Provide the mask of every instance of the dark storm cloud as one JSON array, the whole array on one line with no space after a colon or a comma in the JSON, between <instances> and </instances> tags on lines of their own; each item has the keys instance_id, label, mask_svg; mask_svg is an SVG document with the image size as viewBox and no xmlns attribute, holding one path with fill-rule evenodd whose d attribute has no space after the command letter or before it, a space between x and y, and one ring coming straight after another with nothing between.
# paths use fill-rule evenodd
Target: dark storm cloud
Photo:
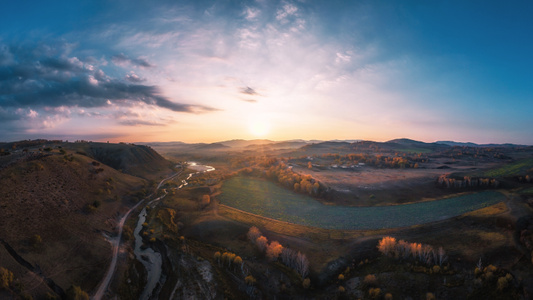
<instances>
[{"instance_id":1,"label":"dark storm cloud","mask_svg":"<svg viewBox=\"0 0 533 300\"><path fill-rule=\"evenodd\" d=\"M118 105L124 105L127 101L147 104L157 106L178 112L189 112L210 111L215 109L207 107L191 105L173 102L160 94L157 86L143 85L138 83L143 80L136 76L130 75L124 80L109 77L101 70L90 64L84 62L75 57L68 57L63 54L48 56L46 52L18 47L11 48L0 45L0 108L6 109L56 107L64 106L69 107L83 107L90 108L107 106L111 102ZM152 66L145 61L135 60L129 60L133 63L142 66ZM117 59L128 59L124 54Z\"/></svg>"},{"instance_id":2,"label":"dark storm cloud","mask_svg":"<svg viewBox=\"0 0 533 300\"><path fill-rule=\"evenodd\" d=\"M114 63L119 65L128 64L132 64L132 65L141 67L148 68L154 67L154 65L150 64L146 59L140 58L133 59L121 53L122 54L115 55L111 58L113 62Z\"/></svg>"},{"instance_id":3,"label":"dark storm cloud","mask_svg":"<svg viewBox=\"0 0 533 300\"><path fill-rule=\"evenodd\" d=\"M252 88L247 86L247 87L241 89L241 93L249 95L258 95L258 93Z\"/></svg>"}]
</instances>

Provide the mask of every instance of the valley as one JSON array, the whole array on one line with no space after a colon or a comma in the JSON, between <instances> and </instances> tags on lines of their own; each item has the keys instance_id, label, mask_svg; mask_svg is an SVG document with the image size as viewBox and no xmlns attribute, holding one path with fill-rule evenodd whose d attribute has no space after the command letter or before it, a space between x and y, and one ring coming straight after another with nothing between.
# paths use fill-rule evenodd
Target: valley
<instances>
[{"instance_id":1,"label":"valley","mask_svg":"<svg viewBox=\"0 0 533 300\"><path fill-rule=\"evenodd\" d=\"M0 173L2 180L0 267L14 275L7 288L0 290L0 296L57 299L77 297L135 299L307 299L311 298L420 299L433 295L438 299L519 299L529 297L533 287L530 277L533 228L533 181L533 147L517 145L477 145L461 146L399 139L383 143L360 141L311 142L301 141L280 142L235 140L211 144L156 143L148 145L50 141L30 141L0 145L9 154L1 156ZM23 259L32 267L19 263Z\"/></svg>"}]
</instances>

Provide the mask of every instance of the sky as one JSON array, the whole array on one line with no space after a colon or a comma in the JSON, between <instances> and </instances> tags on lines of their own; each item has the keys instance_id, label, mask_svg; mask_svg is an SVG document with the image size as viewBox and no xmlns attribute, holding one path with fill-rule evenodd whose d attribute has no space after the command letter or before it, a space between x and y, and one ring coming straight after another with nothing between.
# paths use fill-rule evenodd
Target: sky
<instances>
[{"instance_id":1,"label":"sky","mask_svg":"<svg viewBox=\"0 0 533 300\"><path fill-rule=\"evenodd\" d=\"M381 141L404 137L429 142L448 140L467 142L533 144L533 2L529 1L356 1L160 1L124 0L34 1L24 0L4 3L0 12L0 141L44 138L48 139L137 142L171 141L212 142L234 139L309 140L358 139Z\"/></svg>"}]
</instances>

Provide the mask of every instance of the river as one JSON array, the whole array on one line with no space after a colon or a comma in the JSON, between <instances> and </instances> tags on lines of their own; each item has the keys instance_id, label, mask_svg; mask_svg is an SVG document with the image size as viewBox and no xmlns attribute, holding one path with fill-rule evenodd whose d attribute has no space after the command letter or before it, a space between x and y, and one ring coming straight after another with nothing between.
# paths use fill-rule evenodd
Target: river
<instances>
[{"instance_id":1,"label":"river","mask_svg":"<svg viewBox=\"0 0 533 300\"><path fill-rule=\"evenodd\" d=\"M143 223L146 222L147 212L147 207L153 207L168 194L164 189L164 195L149 202L142 210L139 215L137 224L134 231L135 243L134 253L136 257L145 267L147 271L147 282L139 300L156 299L158 292L156 288L159 282L161 287L166 279L162 274L162 258L160 253L149 247L142 247L143 241L141 234ZM198 164L197 162L187 162L187 168L196 171L196 172L189 173L187 177L176 189L180 189L189 184L187 181L193 176L200 173L213 171L216 169L210 166ZM157 186L158 190L162 185L163 181Z\"/></svg>"}]
</instances>

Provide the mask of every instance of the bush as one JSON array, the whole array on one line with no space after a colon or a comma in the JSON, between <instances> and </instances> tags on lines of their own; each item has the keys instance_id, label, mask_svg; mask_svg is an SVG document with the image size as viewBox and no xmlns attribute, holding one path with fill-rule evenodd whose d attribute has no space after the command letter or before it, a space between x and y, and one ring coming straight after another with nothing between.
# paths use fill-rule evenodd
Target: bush
<instances>
[{"instance_id":1,"label":"bush","mask_svg":"<svg viewBox=\"0 0 533 300\"><path fill-rule=\"evenodd\" d=\"M8 289L11 284L13 281L13 273L7 269L0 267L0 289Z\"/></svg>"},{"instance_id":2,"label":"bush","mask_svg":"<svg viewBox=\"0 0 533 300\"><path fill-rule=\"evenodd\" d=\"M250 286L251 286L255 285L256 281L256 279L251 275L249 275L245 277L245 283Z\"/></svg>"},{"instance_id":3,"label":"bush","mask_svg":"<svg viewBox=\"0 0 533 300\"><path fill-rule=\"evenodd\" d=\"M365 284L365 287L372 287L377 285L377 279L375 275L370 274L366 276L365 277L363 281L364 286Z\"/></svg>"},{"instance_id":4,"label":"bush","mask_svg":"<svg viewBox=\"0 0 533 300\"><path fill-rule=\"evenodd\" d=\"M434 294L429 292L426 294L426 300L436 300L436 298Z\"/></svg>"},{"instance_id":5,"label":"bush","mask_svg":"<svg viewBox=\"0 0 533 300\"><path fill-rule=\"evenodd\" d=\"M501 291L505 289L509 286L509 282L506 276L498 278L497 285L497 289Z\"/></svg>"},{"instance_id":6,"label":"bush","mask_svg":"<svg viewBox=\"0 0 533 300\"><path fill-rule=\"evenodd\" d=\"M339 286L338 289L338 290L340 293L344 293L345 292L345 288L343 286Z\"/></svg>"},{"instance_id":7,"label":"bush","mask_svg":"<svg viewBox=\"0 0 533 300\"><path fill-rule=\"evenodd\" d=\"M393 300L393 297L391 293L387 293L386 295L385 293L384 299L387 300Z\"/></svg>"},{"instance_id":8,"label":"bush","mask_svg":"<svg viewBox=\"0 0 533 300\"><path fill-rule=\"evenodd\" d=\"M66 295L67 293L67 299L72 300L89 300L89 295L78 286L73 285L67 290Z\"/></svg>"},{"instance_id":9,"label":"bush","mask_svg":"<svg viewBox=\"0 0 533 300\"><path fill-rule=\"evenodd\" d=\"M371 288L369 291L369 297L373 299L378 299L381 294L381 289L379 288Z\"/></svg>"},{"instance_id":10,"label":"bush","mask_svg":"<svg viewBox=\"0 0 533 300\"><path fill-rule=\"evenodd\" d=\"M345 278L343 274L339 274L338 276L338 280L341 281L343 281Z\"/></svg>"},{"instance_id":11,"label":"bush","mask_svg":"<svg viewBox=\"0 0 533 300\"><path fill-rule=\"evenodd\" d=\"M441 269L440 268L438 265L434 265L436 266L433 266L432 270L434 274L436 274L440 273Z\"/></svg>"},{"instance_id":12,"label":"bush","mask_svg":"<svg viewBox=\"0 0 533 300\"><path fill-rule=\"evenodd\" d=\"M302 285L304 289L308 289L310 286L310 280L311 279L307 278L303 280Z\"/></svg>"}]
</instances>

